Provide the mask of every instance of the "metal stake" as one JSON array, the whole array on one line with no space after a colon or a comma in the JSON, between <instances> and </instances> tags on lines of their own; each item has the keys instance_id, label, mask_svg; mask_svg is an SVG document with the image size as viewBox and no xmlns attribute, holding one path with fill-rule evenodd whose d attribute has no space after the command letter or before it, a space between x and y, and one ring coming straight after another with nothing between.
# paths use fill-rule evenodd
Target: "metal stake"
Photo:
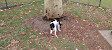
<instances>
[{"instance_id":1,"label":"metal stake","mask_svg":"<svg viewBox=\"0 0 112 50\"><path fill-rule=\"evenodd\" d=\"M5 0L6 6L7 9L8 7L7 0Z\"/></svg>"},{"instance_id":2,"label":"metal stake","mask_svg":"<svg viewBox=\"0 0 112 50\"><path fill-rule=\"evenodd\" d=\"M101 0L100 0L99 4L99 8L101 5Z\"/></svg>"}]
</instances>

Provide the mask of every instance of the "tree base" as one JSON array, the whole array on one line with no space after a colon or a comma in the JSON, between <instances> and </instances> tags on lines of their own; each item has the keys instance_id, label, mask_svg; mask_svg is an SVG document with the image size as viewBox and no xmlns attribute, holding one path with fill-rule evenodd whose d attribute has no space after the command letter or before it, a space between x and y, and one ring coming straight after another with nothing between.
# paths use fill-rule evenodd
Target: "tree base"
<instances>
[{"instance_id":1,"label":"tree base","mask_svg":"<svg viewBox=\"0 0 112 50\"><path fill-rule=\"evenodd\" d=\"M44 15L43 20L47 21L51 21L52 20L56 18L48 18L46 15L45 17ZM62 16L57 18L61 19L65 17L68 17L63 15Z\"/></svg>"},{"instance_id":2,"label":"tree base","mask_svg":"<svg viewBox=\"0 0 112 50\"><path fill-rule=\"evenodd\" d=\"M49 18L48 19L46 15L45 17L44 15L43 20L50 21Z\"/></svg>"}]
</instances>

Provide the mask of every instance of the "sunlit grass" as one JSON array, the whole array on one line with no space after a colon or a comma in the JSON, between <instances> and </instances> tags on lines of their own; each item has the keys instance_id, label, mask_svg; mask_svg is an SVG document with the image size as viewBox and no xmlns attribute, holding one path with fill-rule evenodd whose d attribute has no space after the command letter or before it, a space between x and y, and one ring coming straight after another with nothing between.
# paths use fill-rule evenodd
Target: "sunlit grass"
<instances>
[{"instance_id":1,"label":"sunlit grass","mask_svg":"<svg viewBox=\"0 0 112 50\"><path fill-rule=\"evenodd\" d=\"M97 6L99 6L99 4L100 0L70 0L73 1L86 4ZM110 8L112 8L112 2L111 4L112 0L101 0L101 7Z\"/></svg>"},{"instance_id":2,"label":"sunlit grass","mask_svg":"<svg viewBox=\"0 0 112 50\"><path fill-rule=\"evenodd\" d=\"M66 4L66 6L63 6L66 11L68 12L74 17L82 18L82 19L90 21L88 22L90 23L86 22L88 23L84 22L85 25L92 23L90 22L94 22L94 23L99 25L101 28L106 29L112 29L111 27L112 27L111 25L112 21L111 20L112 16L111 18L112 14L111 12L107 12L106 9L100 9L96 7L91 6L87 6L79 4L71 3L73 4ZM103 28L102 26L103 24Z\"/></svg>"},{"instance_id":3,"label":"sunlit grass","mask_svg":"<svg viewBox=\"0 0 112 50\"><path fill-rule=\"evenodd\" d=\"M28 1L24 0L6 0L7 2L8 7L9 6L21 4L25 4L31 2L40 1L42 0L26 0ZM7 6L6 5L5 0L1 0L0 3L0 8L3 7Z\"/></svg>"}]
</instances>

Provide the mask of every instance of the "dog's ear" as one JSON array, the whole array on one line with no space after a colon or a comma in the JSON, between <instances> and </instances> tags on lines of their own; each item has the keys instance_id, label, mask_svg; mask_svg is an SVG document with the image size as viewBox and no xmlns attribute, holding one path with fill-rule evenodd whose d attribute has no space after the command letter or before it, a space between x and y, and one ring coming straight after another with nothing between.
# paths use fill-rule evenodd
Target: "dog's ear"
<instances>
[{"instance_id":1,"label":"dog's ear","mask_svg":"<svg viewBox=\"0 0 112 50\"><path fill-rule=\"evenodd\" d=\"M52 19L51 22L55 21L56 20Z\"/></svg>"}]
</instances>

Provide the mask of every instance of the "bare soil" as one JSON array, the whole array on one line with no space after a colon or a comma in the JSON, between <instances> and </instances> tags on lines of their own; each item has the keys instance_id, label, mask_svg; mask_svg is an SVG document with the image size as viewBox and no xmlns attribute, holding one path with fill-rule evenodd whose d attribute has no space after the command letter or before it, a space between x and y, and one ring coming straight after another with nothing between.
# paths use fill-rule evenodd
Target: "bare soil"
<instances>
[{"instance_id":1,"label":"bare soil","mask_svg":"<svg viewBox=\"0 0 112 50\"><path fill-rule=\"evenodd\" d=\"M73 17L68 13L63 14L68 17L61 18L63 19L61 20L62 24L63 24L61 29L62 31L61 32L57 32L59 38L62 38L60 37L62 34L63 37L69 39L70 43L71 42L74 40L78 41L76 42L84 41L84 45L85 43L89 48L89 50L112 50L112 48L109 44L98 32L98 30L102 29L101 28L97 26L94 22L86 25L85 26L84 22L88 22L88 20L84 20L80 18L74 17ZM30 25L31 27L31 28L38 31L38 33L46 32L47 35L51 35L49 33L50 30L49 25L50 21L46 21L41 18L43 17L42 14L40 14L36 16L32 16L29 18L24 20L25 24L32 24Z\"/></svg>"}]
</instances>

